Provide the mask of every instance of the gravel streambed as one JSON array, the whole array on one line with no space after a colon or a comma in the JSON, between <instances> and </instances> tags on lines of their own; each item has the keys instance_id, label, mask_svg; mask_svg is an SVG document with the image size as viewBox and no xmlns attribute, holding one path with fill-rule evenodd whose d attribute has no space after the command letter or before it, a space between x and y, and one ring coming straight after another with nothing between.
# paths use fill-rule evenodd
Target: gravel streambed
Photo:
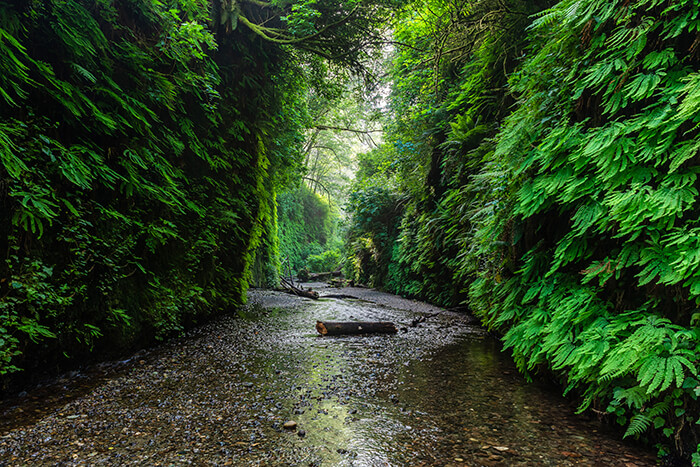
<instances>
[{"instance_id":1,"label":"gravel streambed","mask_svg":"<svg viewBox=\"0 0 700 467\"><path fill-rule=\"evenodd\" d=\"M330 289L319 284L321 295L345 295L313 301L274 291L251 290L249 305L237 316L223 317L152 350L138 353L124 362L65 376L53 384L0 404L0 465L324 465L391 466L477 465L617 465L630 467L655 464L650 453L617 440L593 420L572 416L574 408L546 387L525 383L496 342L468 316L369 289L356 288ZM397 335L321 337L314 330L315 321L394 321L401 330ZM426 320L414 328L410 324L422 316Z\"/></svg>"}]
</instances>

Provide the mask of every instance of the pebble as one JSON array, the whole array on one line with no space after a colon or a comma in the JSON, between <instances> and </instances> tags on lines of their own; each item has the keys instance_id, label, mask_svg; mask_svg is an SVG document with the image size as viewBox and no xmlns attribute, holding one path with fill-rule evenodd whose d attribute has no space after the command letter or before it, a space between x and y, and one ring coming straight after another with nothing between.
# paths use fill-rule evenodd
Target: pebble
<instances>
[{"instance_id":1,"label":"pebble","mask_svg":"<svg viewBox=\"0 0 700 467\"><path fill-rule=\"evenodd\" d=\"M286 422L283 425L284 428L288 430L292 430L296 429L297 425L297 422L291 420Z\"/></svg>"},{"instance_id":2,"label":"pebble","mask_svg":"<svg viewBox=\"0 0 700 467\"><path fill-rule=\"evenodd\" d=\"M300 438L303 438L306 434L305 430L299 430L297 434Z\"/></svg>"}]
</instances>

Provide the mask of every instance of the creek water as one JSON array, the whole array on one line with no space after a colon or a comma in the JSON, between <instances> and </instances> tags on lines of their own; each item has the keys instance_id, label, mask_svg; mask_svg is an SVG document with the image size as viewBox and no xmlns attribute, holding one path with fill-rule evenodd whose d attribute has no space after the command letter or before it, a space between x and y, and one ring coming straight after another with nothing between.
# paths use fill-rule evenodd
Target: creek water
<instances>
[{"instance_id":1,"label":"creek water","mask_svg":"<svg viewBox=\"0 0 700 467\"><path fill-rule=\"evenodd\" d=\"M97 464L182 465L424 466L471 465L654 465L654 456L641 447L623 443L596 420L573 415L575 407L558 395L556 389L526 382L496 341L468 316L367 289L328 289L319 284L322 295L345 295L313 301L271 291L251 291L250 304L239 316L223 317L150 351L140 352L122 364L75 373L0 405L0 465L93 465ZM314 331L315 321L394 321L401 330L395 335L321 337ZM426 320L414 328L410 323L423 315ZM287 421L296 421L296 429L284 429Z\"/></svg>"}]
</instances>

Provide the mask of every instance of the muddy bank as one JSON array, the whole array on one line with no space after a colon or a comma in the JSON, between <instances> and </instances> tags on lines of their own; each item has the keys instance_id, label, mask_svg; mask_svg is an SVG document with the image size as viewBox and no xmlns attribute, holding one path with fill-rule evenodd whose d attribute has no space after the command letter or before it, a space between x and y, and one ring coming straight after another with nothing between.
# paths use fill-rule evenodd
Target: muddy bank
<instances>
[{"instance_id":1,"label":"muddy bank","mask_svg":"<svg viewBox=\"0 0 700 467\"><path fill-rule=\"evenodd\" d=\"M594 421L572 416L573 408L548 389L525 383L494 340L466 316L367 289L320 289L321 295L342 294L347 298L314 301L276 292L255 290L250 293L251 304L239 316L222 318L152 351L140 353L117 368L92 375L71 375L47 393L31 393L0 405L0 465L185 464L224 465L620 465L653 465L653 456L639 448L619 442ZM394 321L401 330L395 335L320 338L313 327L317 319L333 321ZM430 315L419 327L409 327L413 319ZM283 428L287 421L297 422L293 429Z\"/></svg>"}]
</instances>

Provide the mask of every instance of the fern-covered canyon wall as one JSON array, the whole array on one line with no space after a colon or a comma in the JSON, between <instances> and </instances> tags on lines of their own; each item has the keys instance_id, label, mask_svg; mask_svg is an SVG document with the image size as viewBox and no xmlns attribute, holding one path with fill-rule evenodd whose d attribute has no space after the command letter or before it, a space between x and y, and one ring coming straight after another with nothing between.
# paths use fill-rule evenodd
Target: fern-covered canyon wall
<instances>
[{"instance_id":1,"label":"fern-covered canyon wall","mask_svg":"<svg viewBox=\"0 0 700 467\"><path fill-rule=\"evenodd\" d=\"M95 354L98 358L177 334L193 324L242 304L248 284L268 285L276 282L280 269L276 193L299 180L304 132L308 125L307 94L312 87L322 88L330 69L357 69L376 25L384 21L385 1L311 3L189 0L166 2L146 0L52 0L48 1L0 1L0 252L0 373L4 386L17 370L48 370Z\"/></svg>"},{"instance_id":2,"label":"fern-covered canyon wall","mask_svg":"<svg viewBox=\"0 0 700 467\"><path fill-rule=\"evenodd\" d=\"M329 203L328 198L323 197L303 184L294 189L280 193L278 197L280 258L283 264L283 274L299 275L300 271L311 272L329 272L337 269L341 259L342 240L339 225L341 221L337 207Z\"/></svg>"},{"instance_id":3,"label":"fern-covered canyon wall","mask_svg":"<svg viewBox=\"0 0 700 467\"><path fill-rule=\"evenodd\" d=\"M432 2L407 8L394 38L414 47L397 48L393 61L392 123L387 145L367 156L355 185L353 221L349 272L358 280L448 306L468 305L490 329L498 331L523 372L552 374L569 394L581 400L581 407L622 426L627 436L644 439L665 454L700 463L699 439L700 353L698 196L700 101L700 17L697 2L625 1L500 2L486 0L473 2Z\"/></svg>"},{"instance_id":4,"label":"fern-covered canyon wall","mask_svg":"<svg viewBox=\"0 0 700 467\"><path fill-rule=\"evenodd\" d=\"M294 91L294 72L281 50L241 30L225 33L225 23L216 30L209 29L209 5L205 2L183 2L178 10L157 2L48 2L0 2L1 178L0 249L5 254L0 269L0 372L49 366L60 361L56 354L75 358L96 347L100 351L166 337L205 317L242 303L255 255L264 256L263 233L274 234L275 190L286 166L294 166L293 152L280 150L280 139L300 129L280 111L282 94Z\"/></svg>"}]
</instances>

